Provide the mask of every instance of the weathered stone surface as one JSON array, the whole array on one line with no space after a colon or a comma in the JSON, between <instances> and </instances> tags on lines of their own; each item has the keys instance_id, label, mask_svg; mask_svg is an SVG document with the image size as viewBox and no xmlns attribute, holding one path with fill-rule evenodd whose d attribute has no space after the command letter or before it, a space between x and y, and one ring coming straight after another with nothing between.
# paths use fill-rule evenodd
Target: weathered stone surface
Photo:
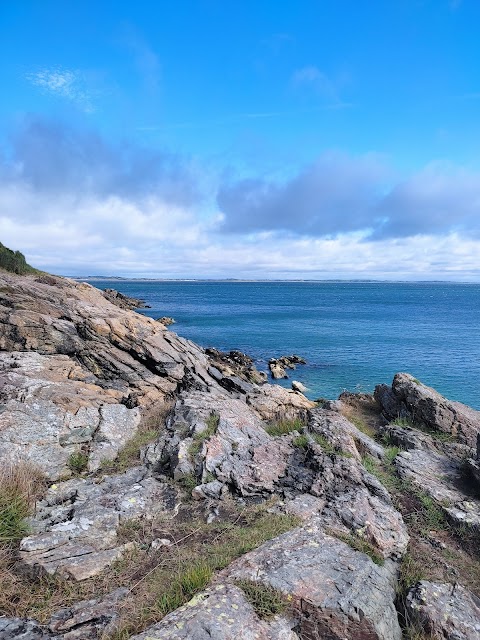
<instances>
[{"instance_id":1,"label":"weathered stone surface","mask_svg":"<svg viewBox=\"0 0 480 640\"><path fill-rule=\"evenodd\" d=\"M159 322L165 326L169 326L176 323L175 319L173 317L167 316L163 316L159 318L157 318L157 322Z\"/></svg>"},{"instance_id":2,"label":"weathered stone surface","mask_svg":"<svg viewBox=\"0 0 480 640\"><path fill-rule=\"evenodd\" d=\"M298 621L296 629L301 638L341 638L347 640L377 639L400 640L401 632L393 602L395 596L388 570L373 563L369 557L350 548L347 544L325 533L317 521L280 536L238 559L219 575L219 580L235 581L241 579L253 580L274 587L289 598Z\"/></svg>"},{"instance_id":3,"label":"weathered stone surface","mask_svg":"<svg viewBox=\"0 0 480 640\"><path fill-rule=\"evenodd\" d=\"M200 481L212 473L219 482L233 486L240 495L265 495L272 492L279 477L285 474L289 457L293 451L289 438L273 445L273 439L265 430L262 421L255 411L242 399L232 397L222 390L211 389L208 395L197 390L184 394L177 402L164 434L157 443L149 446L145 453L145 461L158 473L165 473L178 479L193 472ZM201 436L207 429L207 422L213 413L219 419L216 428L204 441ZM191 451L195 441L200 441L198 454Z\"/></svg>"},{"instance_id":4,"label":"weathered stone surface","mask_svg":"<svg viewBox=\"0 0 480 640\"><path fill-rule=\"evenodd\" d=\"M396 373L391 388L385 385L378 385L375 390L375 398L382 408L387 419L393 419L397 417L406 417L430 429L452 434L462 443L475 447L480 429L480 413L463 404L446 399L433 389L423 384L407 373Z\"/></svg>"},{"instance_id":5,"label":"weathered stone surface","mask_svg":"<svg viewBox=\"0 0 480 640\"><path fill-rule=\"evenodd\" d=\"M430 634L433 640L477 640L480 636L480 599L459 584L440 584L421 580L408 594L406 603L407 611L411 619L423 628L424 632Z\"/></svg>"},{"instance_id":6,"label":"weathered stone surface","mask_svg":"<svg viewBox=\"0 0 480 640\"><path fill-rule=\"evenodd\" d=\"M319 407L312 410L309 415L308 427L311 431L324 437L337 450L342 451L351 455L359 461L363 455L367 454L380 459L384 456L384 448L367 435L362 432L343 416L337 412Z\"/></svg>"},{"instance_id":7,"label":"weathered stone surface","mask_svg":"<svg viewBox=\"0 0 480 640\"><path fill-rule=\"evenodd\" d=\"M0 417L0 459L28 459L53 480L70 474L68 463L70 455L81 450L89 451L89 469L97 469L102 459L113 459L124 444L136 433L140 420L140 412L138 408L129 409L121 402L122 394L114 390L106 391L92 381L93 377L66 355L45 356L34 352L0 353L0 398L4 404Z\"/></svg>"},{"instance_id":8,"label":"weathered stone surface","mask_svg":"<svg viewBox=\"0 0 480 640\"><path fill-rule=\"evenodd\" d=\"M0 617L0 640L49 640L53 637L47 630L34 620L18 618L4 618Z\"/></svg>"},{"instance_id":9,"label":"weathered stone surface","mask_svg":"<svg viewBox=\"0 0 480 640\"><path fill-rule=\"evenodd\" d=\"M126 406L136 406L143 401L161 400L176 389L179 383L188 379L193 384L205 387L205 379L210 379L207 372L208 361L203 351L191 342L183 339L166 330L162 324L129 310L122 309L108 301L102 292L87 284L57 277L53 285L34 277L21 277L2 272L0 276L0 349L8 351L36 351L44 355L62 354L71 356L92 376L91 381L105 388L121 391Z\"/></svg>"},{"instance_id":10,"label":"weathered stone surface","mask_svg":"<svg viewBox=\"0 0 480 640\"><path fill-rule=\"evenodd\" d=\"M463 482L464 474L460 463L444 455L435 452L415 449L410 451L400 452L394 462L400 477L409 480L421 490L431 496L444 511L453 523L459 525L466 525L473 528L480 528L480 502L474 493L470 492Z\"/></svg>"},{"instance_id":11,"label":"weathered stone surface","mask_svg":"<svg viewBox=\"0 0 480 640\"><path fill-rule=\"evenodd\" d=\"M293 621L281 617L277 617L271 621L260 620L240 589L232 584L218 583L216 585L194 597L189 603L166 616L162 621L138 635L132 637L131 640L285 640L299 640L299 636L292 631Z\"/></svg>"},{"instance_id":12,"label":"weathered stone surface","mask_svg":"<svg viewBox=\"0 0 480 640\"><path fill-rule=\"evenodd\" d=\"M74 479L51 486L43 500L37 504L36 516L29 521L34 533L20 541L20 560L26 570L33 573L44 572L51 574L55 573L78 580L84 580L101 572L130 547L117 543L117 529L121 522L135 518L151 519L160 513L172 513L176 505L176 492L172 487L149 477L144 469L136 468L119 475L106 477L98 483L93 479Z\"/></svg>"},{"instance_id":13,"label":"weathered stone surface","mask_svg":"<svg viewBox=\"0 0 480 640\"><path fill-rule=\"evenodd\" d=\"M307 387L303 384L301 382L297 381L293 380L295 381L292 381L291 386L292 390L295 391L302 393L305 393L303 392L307 391Z\"/></svg>"},{"instance_id":14,"label":"weathered stone surface","mask_svg":"<svg viewBox=\"0 0 480 640\"><path fill-rule=\"evenodd\" d=\"M117 620L122 601L130 592L125 588L119 588L102 598L82 601L70 607L57 611L51 618L47 626L50 631L62 640L97 640L112 631Z\"/></svg>"},{"instance_id":15,"label":"weathered stone surface","mask_svg":"<svg viewBox=\"0 0 480 640\"><path fill-rule=\"evenodd\" d=\"M306 364L306 360L298 355L292 355L288 356L282 356L278 358L270 358L268 365L273 379L277 379L288 378L285 369L296 369L296 364Z\"/></svg>"},{"instance_id":16,"label":"weathered stone surface","mask_svg":"<svg viewBox=\"0 0 480 640\"><path fill-rule=\"evenodd\" d=\"M263 384L267 379L267 373L258 371L252 358L246 354L237 350L233 350L229 352L223 352L213 348L207 348L206 353L209 358L211 363L222 375L222 377L237 377L251 383L258 384Z\"/></svg>"},{"instance_id":17,"label":"weathered stone surface","mask_svg":"<svg viewBox=\"0 0 480 640\"><path fill-rule=\"evenodd\" d=\"M106 299L122 309L127 310L133 310L139 308L149 308L149 306L145 304L144 300L128 296L114 289L107 288L103 290L103 294Z\"/></svg>"}]
</instances>

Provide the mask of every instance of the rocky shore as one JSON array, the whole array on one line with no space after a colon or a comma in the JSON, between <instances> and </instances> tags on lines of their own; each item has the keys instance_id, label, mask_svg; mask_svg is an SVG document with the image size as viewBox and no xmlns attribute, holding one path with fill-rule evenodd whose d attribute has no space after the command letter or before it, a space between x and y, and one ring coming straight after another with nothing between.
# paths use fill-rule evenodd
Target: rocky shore
<instances>
[{"instance_id":1,"label":"rocky shore","mask_svg":"<svg viewBox=\"0 0 480 640\"><path fill-rule=\"evenodd\" d=\"M477 640L480 636L480 412L445 398L406 373L397 373L391 385L380 384L373 395L342 394L337 401L311 402L300 392L269 384L245 354L203 349L168 330L164 324L135 313L125 301L87 285L56 276L0 274L0 635L0 640L180 640L256 640L381 640L420 639ZM272 368L296 366L292 358L270 363Z\"/></svg>"}]
</instances>

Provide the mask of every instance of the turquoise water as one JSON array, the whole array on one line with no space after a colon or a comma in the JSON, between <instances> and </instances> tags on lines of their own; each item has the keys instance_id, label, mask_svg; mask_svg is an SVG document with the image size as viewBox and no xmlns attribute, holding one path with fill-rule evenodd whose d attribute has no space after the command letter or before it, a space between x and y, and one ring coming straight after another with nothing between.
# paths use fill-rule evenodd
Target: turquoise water
<instances>
[{"instance_id":1,"label":"turquoise water","mask_svg":"<svg viewBox=\"0 0 480 640\"><path fill-rule=\"evenodd\" d=\"M306 357L308 364L291 373L291 377L304 383L309 389L308 396L334 398L343 390L371 391L380 382L390 383L395 372L406 371L447 396L480 409L480 284L427 283L235 282L181 282L93 281L100 288L113 287L126 294L144 299L153 308L140 311L155 318L169 314L178 321L173 330L203 346L213 346L222 350L239 349L254 357L259 368L265 370L268 358L293 353Z\"/></svg>"}]
</instances>

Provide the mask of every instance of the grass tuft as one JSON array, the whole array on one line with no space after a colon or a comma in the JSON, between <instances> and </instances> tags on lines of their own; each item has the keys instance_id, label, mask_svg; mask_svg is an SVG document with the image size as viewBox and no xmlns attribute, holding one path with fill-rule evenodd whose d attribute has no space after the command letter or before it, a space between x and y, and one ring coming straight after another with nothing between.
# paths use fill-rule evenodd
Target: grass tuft
<instances>
[{"instance_id":1,"label":"grass tuft","mask_svg":"<svg viewBox=\"0 0 480 640\"><path fill-rule=\"evenodd\" d=\"M292 420L283 419L271 422L267 425L265 429L268 434L272 436L280 436L288 434L294 431L302 431L305 425L304 421L300 418L290 419Z\"/></svg>"},{"instance_id":2,"label":"grass tuft","mask_svg":"<svg viewBox=\"0 0 480 640\"><path fill-rule=\"evenodd\" d=\"M374 563L380 566L383 566L385 561L383 557L375 548L372 544L360 536L351 533L349 534L336 531L329 531L330 534L349 545L353 549L369 556Z\"/></svg>"},{"instance_id":3,"label":"grass tuft","mask_svg":"<svg viewBox=\"0 0 480 640\"><path fill-rule=\"evenodd\" d=\"M85 453L80 451L71 454L68 460L67 465L74 474L80 474L87 469L89 457Z\"/></svg>"},{"instance_id":4,"label":"grass tuft","mask_svg":"<svg viewBox=\"0 0 480 640\"><path fill-rule=\"evenodd\" d=\"M256 581L241 579L234 582L243 591L248 602L251 604L259 618L264 619L268 619L285 611L288 606L288 601L285 595L273 587Z\"/></svg>"},{"instance_id":5,"label":"grass tuft","mask_svg":"<svg viewBox=\"0 0 480 640\"><path fill-rule=\"evenodd\" d=\"M14 544L29 532L25 520L32 513L36 500L43 494L46 484L43 476L38 469L28 462L5 463L0 470L0 547L7 547Z\"/></svg>"},{"instance_id":6,"label":"grass tuft","mask_svg":"<svg viewBox=\"0 0 480 640\"><path fill-rule=\"evenodd\" d=\"M189 448L189 452L192 457L195 457L201 450L204 442L206 441L215 434L218 428L220 417L216 414L212 412L209 416L206 421L206 428L200 433L198 433L193 436L193 440Z\"/></svg>"}]
</instances>

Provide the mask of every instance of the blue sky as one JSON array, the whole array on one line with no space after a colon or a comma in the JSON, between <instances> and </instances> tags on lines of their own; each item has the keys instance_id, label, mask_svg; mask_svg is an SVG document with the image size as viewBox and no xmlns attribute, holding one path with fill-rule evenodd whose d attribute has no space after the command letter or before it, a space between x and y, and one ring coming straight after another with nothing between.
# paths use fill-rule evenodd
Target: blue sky
<instances>
[{"instance_id":1,"label":"blue sky","mask_svg":"<svg viewBox=\"0 0 480 640\"><path fill-rule=\"evenodd\" d=\"M355 278L480 280L480 51L478 44L480 5L476 0L266 1L88 2L5 0L0 7L1 99L0 104L0 240L24 251L38 267L73 275L93 273L168 277Z\"/></svg>"}]
</instances>

